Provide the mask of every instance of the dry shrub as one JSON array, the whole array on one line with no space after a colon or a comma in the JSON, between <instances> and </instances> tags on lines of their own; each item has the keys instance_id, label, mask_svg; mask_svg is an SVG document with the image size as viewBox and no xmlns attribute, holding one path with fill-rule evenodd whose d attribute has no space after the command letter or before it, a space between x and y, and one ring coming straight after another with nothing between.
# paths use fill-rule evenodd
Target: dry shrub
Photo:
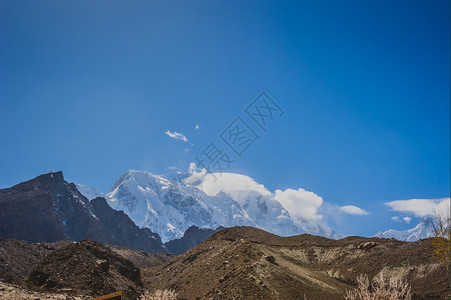
<instances>
[{"instance_id":1,"label":"dry shrub","mask_svg":"<svg viewBox=\"0 0 451 300\"><path fill-rule=\"evenodd\" d=\"M152 293L148 291L147 291L142 295L140 296L139 300L174 300L178 299L176 297L177 295L175 291L173 290L156 290L156 291Z\"/></svg>"},{"instance_id":2,"label":"dry shrub","mask_svg":"<svg viewBox=\"0 0 451 300\"><path fill-rule=\"evenodd\" d=\"M345 298L347 300L410 300L411 296L410 287L407 281L402 281L392 277L387 283L384 279L381 271L380 275L375 277L371 285L369 281L368 276L362 274L357 277L357 281L358 287L353 291L347 291Z\"/></svg>"},{"instance_id":3,"label":"dry shrub","mask_svg":"<svg viewBox=\"0 0 451 300\"><path fill-rule=\"evenodd\" d=\"M450 205L448 201L444 203L439 205L434 209L434 217L436 218L436 222L434 225L434 236L431 242L433 246L433 255L446 269L448 276L449 285L451 286L451 276L450 272L451 262L451 226Z\"/></svg>"}]
</instances>

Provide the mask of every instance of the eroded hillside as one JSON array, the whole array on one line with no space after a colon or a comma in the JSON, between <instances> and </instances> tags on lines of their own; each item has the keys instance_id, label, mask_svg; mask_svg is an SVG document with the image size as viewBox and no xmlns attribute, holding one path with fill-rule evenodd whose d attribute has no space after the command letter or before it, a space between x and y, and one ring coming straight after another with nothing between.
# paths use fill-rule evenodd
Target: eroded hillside
<instances>
[{"instance_id":1,"label":"eroded hillside","mask_svg":"<svg viewBox=\"0 0 451 300\"><path fill-rule=\"evenodd\" d=\"M431 257L432 249L430 239L411 243L389 239L350 237L340 240L332 240L316 236L306 235L284 238L251 227L236 227L223 230L215 234L206 241L180 256L168 264L144 270L142 276L144 285L150 289L155 287L173 289L179 293L180 299L212 298L221 299L301 299L305 296L309 299L342 299L346 291L355 287L355 278L360 274L367 274L370 278L381 272L388 278L393 276L407 281L412 287L413 299L442 299L449 293L445 269Z\"/></svg>"}]
</instances>

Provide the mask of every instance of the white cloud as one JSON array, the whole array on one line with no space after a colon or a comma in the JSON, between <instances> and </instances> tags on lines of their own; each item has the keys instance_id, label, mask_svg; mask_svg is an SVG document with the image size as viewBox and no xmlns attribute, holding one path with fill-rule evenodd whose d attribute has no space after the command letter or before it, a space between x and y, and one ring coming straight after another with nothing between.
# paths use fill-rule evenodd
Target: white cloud
<instances>
[{"instance_id":1,"label":"white cloud","mask_svg":"<svg viewBox=\"0 0 451 300\"><path fill-rule=\"evenodd\" d=\"M225 192L229 194L236 200L240 202L239 198L249 194L257 192L263 196L268 197L277 201L287 210L292 217L301 218L308 220L319 220L323 217L318 214L318 208L323 204L323 199L319 196L312 192L307 191L301 188L296 190L292 189L287 189L283 191L278 189L273 193L267 189L264 185L257 182L252 178L248 176L234 173L208 173L204 178L200 187L206 194L214 196L221 192ZM190 169L194 168L196 164L191 164ZM243 194L243 191L248 192Z\"/></svg>"},{"instance_id":2,"label":"white cloud","mask_svg":"<svg viewBox=\"0 0 451 300\"><path fill-rule=\"evenodd\" d=\"M183 134L173 131L175 132L171 132L170 130L167 130L165 133L165 134L174 139L183 140L181 141L188 142L188 140Z\"/></svg>"},{"instance_id":3,"label":"white cloud","mask_svg":"<svg viewBox=\"0 0 451 300\"><path fill-rule=\"evenodd\" d=\"M252 178L245 175L233 173L209 173L204 169L199 171L195 164L191 163L189 169L189 173L193 175L187 179L187 182L197 182L196 185L207 194L211 196L215 196L221 192L226 192L235 200L239 202L252 194L259 194L265 197L279 202L289 213L295 219L302 219L310 221L324 221L324 217L319 211L325 203L322 198L313 192L302 189L303 188L293 189L289 188L284 190L277 189L273 192L267 189L264 185L257 182ZM343 208L343 211L350 214L367 214L369 213L355 206L348 206Z\"/></svg>"},{"instance_id":4,"label":"white cloud","mask_svg":"<svg viewBox=\"0 0 451 300\"><path fill-rule=\"evenodd\" d=\"M348 205L347 206L343 206L339 208L339 211L349 214L354 215L367 215L370 213L356 206Z\"/></svg>"},{"instance_id":5,"label":"white cloud","mask_svg":"<svg viewBox=\"0 0 451 300\"><path fill-rule=\"evenodd\" d=\"M388 206L394 211L408 213L412 214L418 217L422 217L428 214L434 214L435 211L441 211L441 210L445 211L447 206L449 207L450 198L442 198L438 199L419 199L399 200L388 202L384 204Z\"/></svg>"},{"instance_id":6,"label":"white cloud","mask_svg":"<svg viewBox=\"0 0 451 300\"><path fill-rule=\"evenodd\" d=\"M322 218L322 216L318 214L318 209L323 203L323 199L319 196L312 192L300 188L297 190L292 189L280 190L275 190L275 200L279 201L290 214L292 216L296 218L301 218L309 220L318 220Z\"/></svg>"},{"instance_id":7,"label":"white cloud","mask_svg":"<svg viewBox=\"0 0 451 300\"><path fill-rule=\"evenodd\" d=\"M407 216L406 216L402 218L407 224L409 224L411 220L411 218Z\"/></svg>"},{"instance_id":8,"label":"white cloud","mask_svg":"<svg viewBox=\"0 0 451 300\"><path fill-rule=\"evenodd\" d=\"M185 184L188 184L193 185L201 183L207 173L207 170L205 169L201 169L197 168L196 164L192 162L191 162L189 166L188 173L191 175L183 180ZM199 187L201 189L202 189L200 185Z\"/></svg>"},{"instance_id":9,"label":"white cloud","mask_svg":"<svg viewBox=\"0 0 451 300\"><path fill-rule=\"evenodd\" d=\"M210 173L205 176L203 181L202 186L203 191L209 195L216 195L221 192L227 192L233 196L235 192L248 191L256 191L265 196L271 195L271 192L264 187L264 185L258 183L248 176L234 173Z\"/></svg>"},{"instance_id":10,"label":"white cloud","mask_svg":"<svg viewBox=\"0 0 451 300\"><path fill-rule=\"evenodd\" d=\"M392 219L390 220L394 220L393 221L402 223L403 221L408 224L411 222L412 218L407 216L402 217L400 216L394 216L390 218Z\"/></svg>"},{"instance_id":11,"label":"white cloud","mask_svg":"<svg viewBox=\"0 0 451 300\"><path fill-rule=\"evenodd\" d=\"M195 126L196 131L197 130L201 129L200 128L200 127L197 123Z\"/></svg>"}]
</instances>

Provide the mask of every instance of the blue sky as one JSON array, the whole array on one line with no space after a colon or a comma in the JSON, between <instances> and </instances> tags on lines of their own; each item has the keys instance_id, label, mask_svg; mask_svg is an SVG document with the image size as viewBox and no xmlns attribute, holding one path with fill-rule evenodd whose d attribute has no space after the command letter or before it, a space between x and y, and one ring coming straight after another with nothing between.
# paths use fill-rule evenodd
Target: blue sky
<instances>
[{"instance_id":1,"label":"blue sky","mask_svg":"<svg viewBox=\"0 0 451 300\"><path fill-rule=\"evenodd\" d=\"M293 188L311 191L337 206L355 205L371 213L364 216L344 215L329 219L330 224L341 232L367 235L389 228L409 228L413 225L390 220L396 214L383 203L396 200L450 197L450 1L226 1L135 1L1 1L0 10L0 187L7 187L53 169L64 171L67 180L97 187L107 192L116 179L128 169L141 169L161 174L171 174L170 166L184 171L212 140L226 150L218 135L238 116L251 124L260 137L227 171L248 175L271 190ZM284 115L271 121L266 132L261 131L243 111L264 90L284 111ZM183 134L189 142L170 138L164 133L168 130Z\"/></svg>"}]
</instances>

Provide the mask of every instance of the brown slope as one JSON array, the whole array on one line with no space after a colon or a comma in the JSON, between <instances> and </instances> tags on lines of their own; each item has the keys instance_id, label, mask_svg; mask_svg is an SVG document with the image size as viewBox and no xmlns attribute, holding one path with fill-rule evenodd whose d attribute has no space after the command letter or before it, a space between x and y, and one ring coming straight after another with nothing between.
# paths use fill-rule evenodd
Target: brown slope
<instances>
[{"instance_id":1,"label":"brown slope","mask_svg":"<svg viewBox=\"0 0 451 300\"><path fill-rule=\"evenodd\" d=\"M430 239L411 243L389 239L350 237L340 240L332 240L316 236L306 235L284 238L250 227L236 227L223 230L215 234L205 242L195 247L166 265L144 270L142 277L145 286L149 288L171 288L178 292L181 299L209 298L220 299L301 299L305 296L309 299L343 299L346 290L354 288L356 275L367 273L370 278L381 272L388 277L395 276L408 281L414 293L414 299L442 299L449 293L445 269L431 257L432 249Z\"/></svg>"},{"instance_id":2,"label":"brown slope","mask_svg":"<svg viewBox=\"0 0 451 300\"><path fill-rule=\"evenodd\" d=\"M204 228L200 228L193 225L186 230L183 237L169 241L164 244L167 249L169 253L177 255L181 254L187 251L197 245L203 242L216 232L225 228L221 226L216 229Z\"/></svg>"},{"instance_id":3,"label":"brown slope","mask_svg":"<svg viewBox=\"0 0 451 300\"><path fill-rule=\"evenodd\" d=\"M157 266L165 264L174 259L174 255L163 253L151 253L143 251L135 250L119 246L113 245L107 245L111 250L120 255L126 259L130 261L137 267L140 269L143 269Z\"/></svg>"},{"instance_id":4,"label":"brown slope","mask_svg":"<svg viewBox=\"0 0 451 300\"><path fill-rule=\"evenodd\" d=\"M30 273L33 267L37 264L45 257L57 249L73 243L69 241L61 241L54 243L43 243L45 242L34 243L18 240L0 238L0 279L10 283L15 283L20 284ZM110 249L133 263L137 267L141 269L161 265L168 262L173 259L173 255L162 253L150 253L114 245L105 245Z\"/></svg>"},{"instance_id":5,"label":"brown slope","mask_svg":"<svg viewBox=\"0 0 451 300\"><path fill-rule=\"evenodd\" d=\"M63 289L69 289L78 294L90 295L97 296L123 290L129 299L135 299L142 291L142 287L140 271L133 263L114 252L106 246L96 242L87 240L78 242L74 242L66 246L53 251L33 267L28 279L30 285L37 287L43 290L56 291Z\"/></svg>"},{"instance_id":6,"label":"brown slope","mask_svg":"<svg viewBox=\"0 0 451 300\"><path fill-rule=\"evenodd\" d=\"M29 243L25 241L6 239L0 239L0 278L11 283L14 282L18 283L24 280L28 276L30 271L35 264L53 251L60 247L65 246L71 242L66 241L62 241L55 243Z\"/></svg>"}]
</instances>

